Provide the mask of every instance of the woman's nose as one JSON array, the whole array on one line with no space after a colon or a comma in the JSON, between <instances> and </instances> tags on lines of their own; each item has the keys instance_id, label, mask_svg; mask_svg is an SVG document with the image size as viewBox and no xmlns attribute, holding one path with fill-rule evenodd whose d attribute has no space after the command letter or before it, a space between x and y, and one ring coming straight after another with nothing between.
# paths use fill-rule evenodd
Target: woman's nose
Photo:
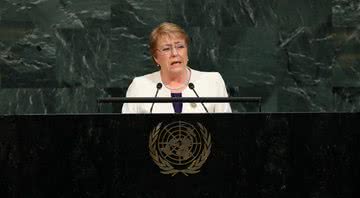
<instances>
[{"instance_id":1,"label":"woman's nose","mask_svg":"<svg viewBox=\"0 0 360 198\"><path fill-rule=\"evenodd\" d=\"M171 55L175 56L178 55L178 52L176 48L174 47L172 47L171 50Z\"/></svg>"}]
</instances>

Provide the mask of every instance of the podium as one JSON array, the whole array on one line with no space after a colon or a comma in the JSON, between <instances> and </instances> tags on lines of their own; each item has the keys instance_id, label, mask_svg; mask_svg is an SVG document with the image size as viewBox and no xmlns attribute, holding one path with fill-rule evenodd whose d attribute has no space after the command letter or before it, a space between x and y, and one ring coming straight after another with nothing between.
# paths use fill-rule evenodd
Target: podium
<instances>
[{"instance_id":1,"label":"podium","mask_svg":"<svg viewBox=\"0 0 360 198\"><path fill-rule=\"evenodd\" d=\"M358 185L360 179L360 113L235 113L233 114L90 114L68 115L20 115L0 116L0 197L154 197L158 198L167 197L345 197L360 197ZM167 136L155 145L160 145L158 150L153 150L154 137L162 131L180 130L181 126L189 132L199 131L205 138L201 139L206 145L199 155L189 152L189 148L195 148L195 138L187 141L187 157L177 158L171 155L184 154L184 150L179 150L180 146L185 145L185 132ZM197 160L197 167L191 166L196 173L180 171L190 167L191 163L180 165L191 157ZM167 167L165 160L172 160L181 164ZM159 165L159 161L154 160L154 153L163 158ZM170 143L172 142L168 155L162 154ZM167 168L173 173L165 173Z\"/></svg>"}]
</instances>

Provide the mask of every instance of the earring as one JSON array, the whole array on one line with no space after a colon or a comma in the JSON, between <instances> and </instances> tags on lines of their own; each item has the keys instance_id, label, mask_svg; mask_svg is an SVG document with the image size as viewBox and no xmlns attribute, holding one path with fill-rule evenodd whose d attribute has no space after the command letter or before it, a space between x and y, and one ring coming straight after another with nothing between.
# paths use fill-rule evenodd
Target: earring
<instances>
[{"instance_id":1,"label":"earring","mask_svg":"<svg viewBox=\"0 0 360 198\"><path fill-rule=\"evenodd\" d=\"M157 63L157 67L160 67L159 63L158 65Z\"/></svg>"}]
</instances>

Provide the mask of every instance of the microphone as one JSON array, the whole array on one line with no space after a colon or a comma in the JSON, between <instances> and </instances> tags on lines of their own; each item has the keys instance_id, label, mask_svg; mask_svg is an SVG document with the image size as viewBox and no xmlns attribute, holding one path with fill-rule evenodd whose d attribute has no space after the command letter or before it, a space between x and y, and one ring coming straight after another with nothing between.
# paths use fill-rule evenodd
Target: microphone
<instances>
[{"instance_id":1,"label":"microphone","mask_svg":"<svg viewBox=\"0 0 360 198\"><path fill-rule=\"evenodd\" d=\"M198 98L199 98L199 96L195 90L195 87L193 83L189 83L189 85L188 85L191 90L193 90L193 91ZM206 107L203 103L202 101L201 103L206 112L209 113L207 108Z\"/></svg>"},{"instance_id":2,"label":"microphone","mask_svg":"<svg viewBox=\"0 0 360 198\"><path fill-rule=\"evenodd\" d=\"M162 87L162 83L157 83L156 88L157 88L156 93L154 97L155 99L157 96L159 91ZM150 113L152 113L153 108L154 104L154 102L153 102L150 109Z\"/></svg>"}]
</instances>

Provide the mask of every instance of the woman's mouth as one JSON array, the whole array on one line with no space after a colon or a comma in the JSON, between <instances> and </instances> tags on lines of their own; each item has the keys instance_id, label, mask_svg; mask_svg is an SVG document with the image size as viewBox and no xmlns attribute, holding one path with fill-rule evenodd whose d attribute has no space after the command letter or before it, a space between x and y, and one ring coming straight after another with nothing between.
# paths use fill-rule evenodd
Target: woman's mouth
<instances>
[{"instance_id":1,"label":"woman's mouth","mask_svg":"<svg viewBox=\"0 0 360 198\"><path fill-rule=\"evenodd\" d=\"M177 65L181 64L181 61L175 61L171 62L172 67L173 65Z\"/></svg>"}]
</instances>

